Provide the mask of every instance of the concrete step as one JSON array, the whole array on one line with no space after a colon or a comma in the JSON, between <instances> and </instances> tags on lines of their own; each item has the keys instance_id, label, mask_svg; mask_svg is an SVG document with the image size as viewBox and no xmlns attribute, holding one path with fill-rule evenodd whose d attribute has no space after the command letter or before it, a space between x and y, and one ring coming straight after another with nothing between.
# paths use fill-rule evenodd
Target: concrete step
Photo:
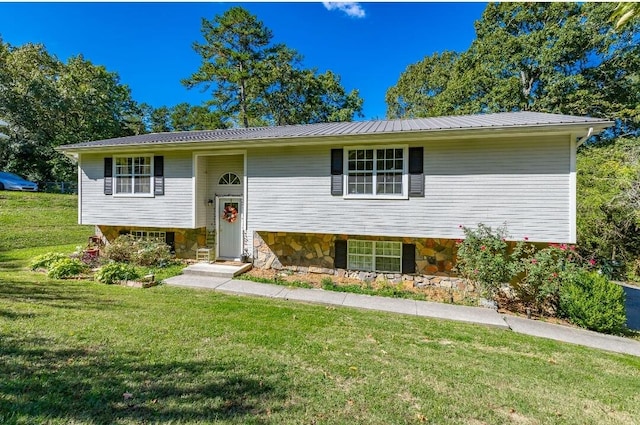
<instances>
[{"instance_id":1,"label":"concrete step","mask_svg":"<svg viewBox=\"0 0 640 425\"><path fill-rule=\"evenodd\" d=\"M249 270L252 266L250 263L238 265L199 263L188 266L182 272L183 275L201 276L208 277L228 278L230 279L243 273Z\"/></svg>"}]
</instances>

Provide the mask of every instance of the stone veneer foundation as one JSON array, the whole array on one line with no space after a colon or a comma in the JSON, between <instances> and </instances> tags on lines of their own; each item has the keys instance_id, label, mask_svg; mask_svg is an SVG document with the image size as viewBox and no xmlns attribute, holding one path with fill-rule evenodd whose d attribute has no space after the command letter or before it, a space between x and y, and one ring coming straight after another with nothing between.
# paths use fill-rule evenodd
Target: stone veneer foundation
<instances>
[{"instance_id":1,"label":"stone veneer foundation","mask_svg":"<svg viewBox=\"0 0 640 425\"><path fill-rule=\"evenodd\" d=\"M265 269L286 270L298 273L318 273L353 278L365 281L386 280L396 283L403 281L413 281L416 287L431 285L462 290L471 289L465 280L456 276L453 271L455 259L455 241L448 239L380 237L349 235L316 234L310 233L267 232L259 231L254 233L253 243L254 247L253 258L253 267ZM338 269L334 268L335 241L349 239L395 241L416 245L416 274L366 272Z\"/></svg>"},{"instance_id":2,"label":"stone veneer foundation","mask_svg":"<svg viewBox=\"0 0 640 425\"><path fill-rule=\"evenodd\" d=\"M181 258L195 258L197 248L202 247L206 245L206 228L191 229L175 228L160 228L132 226L110 226L98 225L95 230L96 234L102 238L106 244L114 240L124 231L130 232L135 230L148 231L152 231L173 232L175 236L174 241L176 257Z\"/></svg>"}]
</instances>

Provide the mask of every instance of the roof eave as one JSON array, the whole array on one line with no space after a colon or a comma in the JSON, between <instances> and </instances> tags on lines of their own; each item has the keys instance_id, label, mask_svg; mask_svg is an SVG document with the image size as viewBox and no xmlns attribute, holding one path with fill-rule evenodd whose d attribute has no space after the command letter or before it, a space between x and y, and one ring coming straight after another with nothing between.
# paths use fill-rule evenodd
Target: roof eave
<instances>
[{"instance_id":1,"label":"roof eave","mask_svg":"<svg viewBox=\"0 0 640 425\"><path fill-rule=\"evenodd\" d=\"M450 128L407 131L393 131L377 133L303 136L223 140L181 141L161 142L104 144L89 146L63 145L55 148L66 155L87 152L94 152L138 149L142 150L212 148L221 149L242 146L246 147L258 145L262 147L329 144L348 139L357 141L363 139L373 142L377 139L384 141L391 139L403 139L408 141L421 140L428 140L454 137L461 138L480 138L501 135L529 134L542 132L547 133L569 133L581 136L590 132L594 135L616 123L614 121L602 121L571 123L534 124L530 125L458 128Z\"/></svg>"}]
</instances>

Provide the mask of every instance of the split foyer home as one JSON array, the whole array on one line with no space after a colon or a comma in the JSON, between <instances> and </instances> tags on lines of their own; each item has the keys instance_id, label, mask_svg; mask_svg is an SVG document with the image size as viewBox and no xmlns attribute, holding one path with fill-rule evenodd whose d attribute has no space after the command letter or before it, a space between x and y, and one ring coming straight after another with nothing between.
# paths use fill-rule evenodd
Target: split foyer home
<instances>
[{"instance_id":1,"label":"split foyer home","mask_svg":"<svg viewBox=\"0 0 640 425\"><path fill-rule=\"evenodd\" d=\"M59 148L78 162L79 224L92 224L108 242L123 233L165 239L181 257L195 257L198 249L206 246L214 259L250 258L256 267L329 271L340 269L390 273L447 275L455 262L455 240L463 237L461 226L475 227L479 222L495 227L506 224L511 239L544 242L572 243L576 242L576 148L588 138L613 124L603 119L530 112L519 112L417 119L335 123L146 134L63 146Z\"/></svg>"}]
</instances>

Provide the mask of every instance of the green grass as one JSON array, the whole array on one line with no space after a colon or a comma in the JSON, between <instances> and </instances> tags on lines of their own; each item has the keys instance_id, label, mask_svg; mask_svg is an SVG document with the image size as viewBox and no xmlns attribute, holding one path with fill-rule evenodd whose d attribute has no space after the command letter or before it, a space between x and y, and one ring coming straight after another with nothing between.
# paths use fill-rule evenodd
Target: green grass
<instances>
[{"instance_id":1,"label":"green grass","mask_svg":"<svg viewBox=\"0 0 640 425\"><path fill-rule=\"evenodd\" d=\"M74 243L78 245L86 245L88 237L93 234L93 226L77 226L77 195L64 195L44 193L27 193L4 191L0 191L0 252L9 250L32 247L63 245Z\"/></svg>"},{"instance_id":2,"label":"green grass","mask_svg":"<svg viewBox=\"0 0 640 425\"><path fill-rule=\"evenodd\" d=\"M144 290L82 281L58 281L26 269L31 257L50 251L71 252L81 241L64 238L66 246L41 246L0 252L0 423L7 424L381 424L634 424L640 416L640 358L609 353L491 328L384 313L292 303L281 300L231 296L215 292L160 286Z\"/></svg>"},{"instance_id":3,"label":"green grass","mask_svg":"<svg viewBox=\"0 0 640 425\"><path fill-rule=\"evenodd\" d=\"M78 281L57 281L25 270L24 251L17 251L10 262L0 263L0 417L0 423L110 423L127 424L150 423L274 423L380 424L397 423L503 423L632 424L640 414L640 358L602 352L490 328L397 315L308 305L161 286L145 290Z\"/></svg>"}]
</instances>

